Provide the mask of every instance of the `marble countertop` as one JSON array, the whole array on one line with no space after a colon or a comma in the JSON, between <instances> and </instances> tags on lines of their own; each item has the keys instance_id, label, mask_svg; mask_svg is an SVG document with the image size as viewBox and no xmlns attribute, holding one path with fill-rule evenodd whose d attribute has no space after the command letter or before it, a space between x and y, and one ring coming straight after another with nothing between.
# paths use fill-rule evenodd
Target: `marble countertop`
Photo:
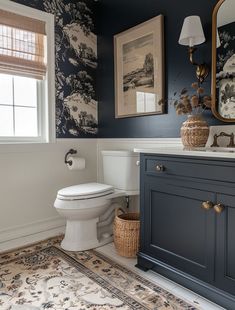
<instances>
[{"instance_id":1,"label":"marble countertop","mask_svg":"<svg viewBox=\"0 0 235 310\"><path fill-rule=\"evenodd\" d=\"M185 149L182 147L161 147L157 146L159 147L149 148L134 148L134 152L137 153L153 154L170 155L194 156L203 157L224 158L228 158L233 159L235 160L235 147L234 149L228 148L213 148L199 148Z\"/></svg>"}]
</instances>

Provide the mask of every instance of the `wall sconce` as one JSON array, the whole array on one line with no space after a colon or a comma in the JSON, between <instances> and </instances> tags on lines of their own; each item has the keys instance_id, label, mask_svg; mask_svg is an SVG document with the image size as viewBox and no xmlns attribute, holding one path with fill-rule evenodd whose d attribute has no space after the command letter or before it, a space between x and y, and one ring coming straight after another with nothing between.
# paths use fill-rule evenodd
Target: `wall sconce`
<instances>
[{"instance_id":1,"label":"wall sconce","mask_svg":"<svg viewBox=\"0 0 235 310\"><path fill-rule=\"evenodd\" d=\"M194 52L198 49L194 45L199 45L205 42L205 38L204 33L202 26L201 21L199 16L189 16L184 19L184 21L179 40L179 44L182 45L189 46L189 51L190 61L195 67L196 65L196 74L197 78L200 83L203 83L209 73L209 68L205 63L201 64L197 64L193 59L193 56Z\"/></svg>"}]
</instances>

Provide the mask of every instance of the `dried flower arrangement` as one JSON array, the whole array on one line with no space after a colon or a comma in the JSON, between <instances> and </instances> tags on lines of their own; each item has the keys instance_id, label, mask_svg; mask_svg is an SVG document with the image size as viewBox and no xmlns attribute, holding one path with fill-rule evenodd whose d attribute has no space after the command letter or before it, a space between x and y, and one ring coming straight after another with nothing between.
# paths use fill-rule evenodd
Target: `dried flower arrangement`
<instances>
[{"instance_id":1,"label":"dried flower arrangement","mask_svg":"<svg viewBox=\"0 0 235 310\"><path fill-rule=\"evenodd\" d=\"M204 94L205 90L201 85L200 81L194 82L191 86L195 93L191 95L187 88L182 89L181 93L175 92L173 99L168 99L167 102L174 105L177 115L188 115L188 119L183 122L181 129L181 135L182 143L186 148L197 147L204 147L207 142L209 134L209 127L205 119L203 119L202 114L206 109L210 109L212 100L210 96ZM167 101L163 100L159 100L159 104L163 104Z\"/></svg>"},{"instance_id":2,"label":"dried flower arrangement","mask_svg":"<svg viewBox=\"0 0 235 310\"><path fill-rule=\"evenodd\" d=\"M176 110L177 115L181 115L190 114L195 115L202 114L205 109L211 108L211 96L205 95L204 94L204 89L198 82L194 82L191 86L197 94L190 95L188 90L185 88L181 91L179 95L179 99L175 100L173 98L173 104ZM174 95L174 98L177 94L177 91Z\"/></svg>"}]
</instances>

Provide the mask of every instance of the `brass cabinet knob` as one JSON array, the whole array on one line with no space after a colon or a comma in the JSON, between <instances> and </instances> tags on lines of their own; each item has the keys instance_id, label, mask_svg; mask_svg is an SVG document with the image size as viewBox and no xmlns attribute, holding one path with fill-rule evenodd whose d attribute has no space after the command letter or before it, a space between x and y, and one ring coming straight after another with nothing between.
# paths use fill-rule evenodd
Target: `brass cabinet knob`
<instances>
[{"instance_id":1,"label":"brass cabinet knob","mask_svg":"<svg viewBox=\"0 0 235 310\"><path fill-rule=\"evenodd\" d=\"M213 208L214 204L210 201L206 201L202 203L202 208L206 210L209 210Z\"/></svg>"},{"instance_id":2,"label":"brass cabinet knob","mask_svg":"<svg viewBox=\"0 0 235 310\"><path fill-rule=\"evenodd\" d=\"M219 214L223 212L225 208L222 204L218 204L214 205L214 208L215 212Z\"/></svg>"},{"instance_id":3,"label":"brass cabinet knob","mask_svg":"<svg viewBox=\"0 0 235 310\"><path fill-rule=\"evenodd\" d=\"M161 172L165 170L165 167L162 165L156 165L156 170L159 172Z\"/></svg>"}]
</instances>

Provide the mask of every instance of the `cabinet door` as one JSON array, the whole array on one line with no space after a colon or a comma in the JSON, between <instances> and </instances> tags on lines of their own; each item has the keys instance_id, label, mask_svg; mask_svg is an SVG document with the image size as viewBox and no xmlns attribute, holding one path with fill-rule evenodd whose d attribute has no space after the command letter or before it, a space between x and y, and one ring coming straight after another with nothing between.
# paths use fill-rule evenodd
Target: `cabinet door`
<instances>
[{"instance_id":1,"label":"cabinet door","mask_svg":"<svg viewBox=\"0 0 235 310\"><path fill-rule=\"evenodd\" d=\"M217 197L217 202L223 205L224 209L221 214L216 214L217 230L217 241L216 264L216 286L234 295L235 295L235 196L225 195L219 194Z\"/></svg>"},{"instance_id":2,"label":"cabinet door","mask_svg":"<svg viewBox=\"0 0 235 310\"><path fill-rule=\"evenodd\" d=\"M210 283L214 280L214 264L215 242L215 213L213 209L207 210L202 208L202 203L206 201L214 202L216 197L214 193L190 188L182 185L178 185L176 181L171 180L170 184L164 183L158 178L155 179L146 177L143 185L144 189L144 198L141 203L141 209L144 221L142 231L144 238L142 238L142 249L148 254L158 260Z\"/></svg>"}]
</instances>

